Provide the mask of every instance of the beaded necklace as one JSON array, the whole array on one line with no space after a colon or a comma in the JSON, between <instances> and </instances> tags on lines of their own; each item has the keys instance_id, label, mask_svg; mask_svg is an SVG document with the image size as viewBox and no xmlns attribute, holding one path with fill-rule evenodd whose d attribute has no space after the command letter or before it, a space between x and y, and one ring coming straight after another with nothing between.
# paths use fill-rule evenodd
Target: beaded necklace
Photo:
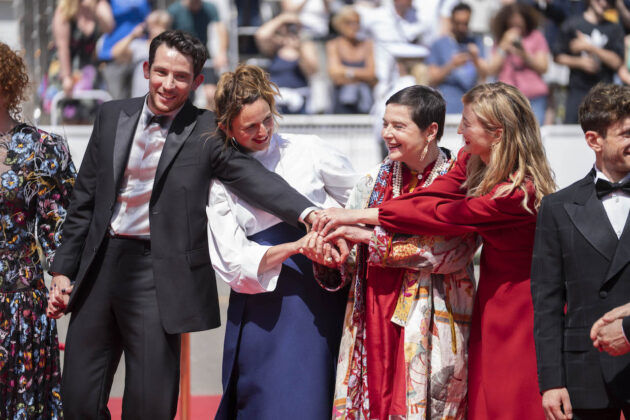
<instances>
[{"instance_id":1,"label":"beaded necklace","mask_svg":"<svg viewBox=\"0 0 630 420\"><path fill-rule=\"evenodd\" d=\"M447 172L450 166L450 162L445 153L441 150L439 150L439 154L434 166L429 174L426 178L422 187L426 187L432 183L436 177ZM393 168L393 198L400 196L402 187L402 163L399 161L395 161ZM422 180L422 175L418 173L418 179Z\"/></svg>"}]
</instances>

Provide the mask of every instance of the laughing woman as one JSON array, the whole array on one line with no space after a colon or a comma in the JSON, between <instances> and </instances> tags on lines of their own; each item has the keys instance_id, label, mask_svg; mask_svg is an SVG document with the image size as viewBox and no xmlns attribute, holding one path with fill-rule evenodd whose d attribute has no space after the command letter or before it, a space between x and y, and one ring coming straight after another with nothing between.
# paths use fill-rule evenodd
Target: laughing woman
<instances>
[{"instance_id":1,"label":"laughing woman","mask_svg":"<svg viewBox=\"0 0 630 420\"><path fill-rule=\"evenodd\" d=\"M352 283L347 305L337 375L333 419L444 419L461 420L466 416L467 346L474 294L474 286L471 260L477 245L476 234L457 236L418 236L400 235L391 239L383 229L348 227L342 228L358 245L353 255L342 268L342 284ZM388 157L369 174L357 183L348 202L347 208L375 208L398 197L404 197L415 191L422 191L452 168L454 162L448 150L439 148L437 144L443 133L445 117L445 102L440 93L426 86L411 86L396 93L388 99L383 119L382 136L389 151Z\"/></svg>"},{"instance_id":2,"label":"laughing woman","mask_svg":"<svg viewBox=\"0 0 630 420\"><path fill-rule=\"evenodd\" d=\"M298 250L305 245L309 235L282 222L273 215L253 207L230 192L217 180L211 186L208 209L210 255L216 275L232 287L228 312L223 361L223 395L216 419L281 419L296 418L317 420L330 418L336 364L347 290L330 293L320 288L314 279L312 265ZM235 147L249 153L268 169L284 177L288 183L320 207L343 206L357 178L348 160L315 136L274 134L276 112L274 98L277 88L260 68L242 64L234 72L222 74L215 96L217 123L227 147Z\"/></svg>"}]
</instances>

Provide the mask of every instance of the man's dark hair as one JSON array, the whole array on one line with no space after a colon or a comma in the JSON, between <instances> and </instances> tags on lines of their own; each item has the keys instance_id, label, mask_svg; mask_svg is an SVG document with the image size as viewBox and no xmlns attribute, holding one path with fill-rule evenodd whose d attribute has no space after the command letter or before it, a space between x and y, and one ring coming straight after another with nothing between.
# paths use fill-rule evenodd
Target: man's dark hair
<instances>
[{"instance_id":1,"label":"man's dark hair","mask_svg":"<svg viewBox=\"0 0 630 420\"><path fill-rule=\"evenodd\" d=\"M446 109L446 103L440 92L430 87L422 85L415 85L403 89L395 93L387 100L386 105L393 104L408 106L410 109L411 118L420 130L424 130L435 121L438 125L438 130L436 134L436 140L440 140L443 134L444 128Z\"/></svg>"},{"instance_id":2,"label":"man's dark hair","mask_svg":"<svg viewBox=\"0 0 630 420\"><path fill-rule=\"evenodd\" d=\"M206 48L200 40L190 34L180 30L168 30L160 34L151 41L149 52L149 67L151 67L155 58L155 54L159 46L164 44L170 48L174 48L182 54L192 58L194 71L194 77L197 77L201 72L205 62L209 56Z\"/></svg>"},{"instance_id":3,"label":"man's dark hair","mask_svg":"<svg viewBox=\"0 0 630 420\"><path fill-rule=\"evenodd\" d=\"M472 13L472 9L471 8L468 4L461 2L456 5L453 8L451 12L451 16L453 16L456 12L461 11L466 11L470 13Z\"/></svg>"},{"instance_id":4,"label":"man's dark hair","mask_svg":"<svg viewBox=\"0 0 630 420\"><path fill-rule=\"evenodd\" d=\"M583 101L579 108L578 117L579 122L584 132L593 131L606 138L608 128L614 123L630 116L630 86L625 86L613 84L607 84L599 83L591 89Z\"/></svg>"}]
</instances>

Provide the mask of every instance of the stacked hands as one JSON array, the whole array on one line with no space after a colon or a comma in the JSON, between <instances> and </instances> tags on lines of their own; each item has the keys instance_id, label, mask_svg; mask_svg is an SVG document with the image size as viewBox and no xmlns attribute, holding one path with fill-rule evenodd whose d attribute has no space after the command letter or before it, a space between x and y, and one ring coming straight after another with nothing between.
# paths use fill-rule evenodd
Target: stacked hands
<instances>
[{"instance_id":1,"label":"stacked hands","mask_svg":"<svg viewBox=\"0 0 630 420\"><path fill-rule=\"evenodd\" d=\"M345 262L353 245L359 243L369 243L372 235L372 227L357 224L360 220L362 210L353 210L337 208L331 208L323 210L315 211L309 214L306 220L312 227L311 231L297 242L299 252L317 263L330 267L337 267Z\"/></svg>"}]
</instances>

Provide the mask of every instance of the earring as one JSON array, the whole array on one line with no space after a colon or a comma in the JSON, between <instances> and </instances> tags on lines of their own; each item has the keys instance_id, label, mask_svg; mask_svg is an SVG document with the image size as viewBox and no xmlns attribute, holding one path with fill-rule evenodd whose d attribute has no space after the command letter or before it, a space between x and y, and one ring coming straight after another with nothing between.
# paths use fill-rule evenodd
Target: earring
<instances>
[{"instance_id":1,"label":"earring","mask_svg":"<svg viewBox=\"0 0 630 420\"><path fill-rule=\"evenodd\" d=\"M429 146L431 142L432 141L428 140L420 155L420 162L423 162L427 154Z\"/></svg>"},{"instance_id":2,"label":"earring","mask_svg":"<svg viewBox=\"0 0 630 420\"><path fill-rule=\"evenodd\" d=\"M230 139L231 146L235 149L238 150L239 148L238 142L236 141L235 137L232 136Z\"/></svg>"}]
</instances>

